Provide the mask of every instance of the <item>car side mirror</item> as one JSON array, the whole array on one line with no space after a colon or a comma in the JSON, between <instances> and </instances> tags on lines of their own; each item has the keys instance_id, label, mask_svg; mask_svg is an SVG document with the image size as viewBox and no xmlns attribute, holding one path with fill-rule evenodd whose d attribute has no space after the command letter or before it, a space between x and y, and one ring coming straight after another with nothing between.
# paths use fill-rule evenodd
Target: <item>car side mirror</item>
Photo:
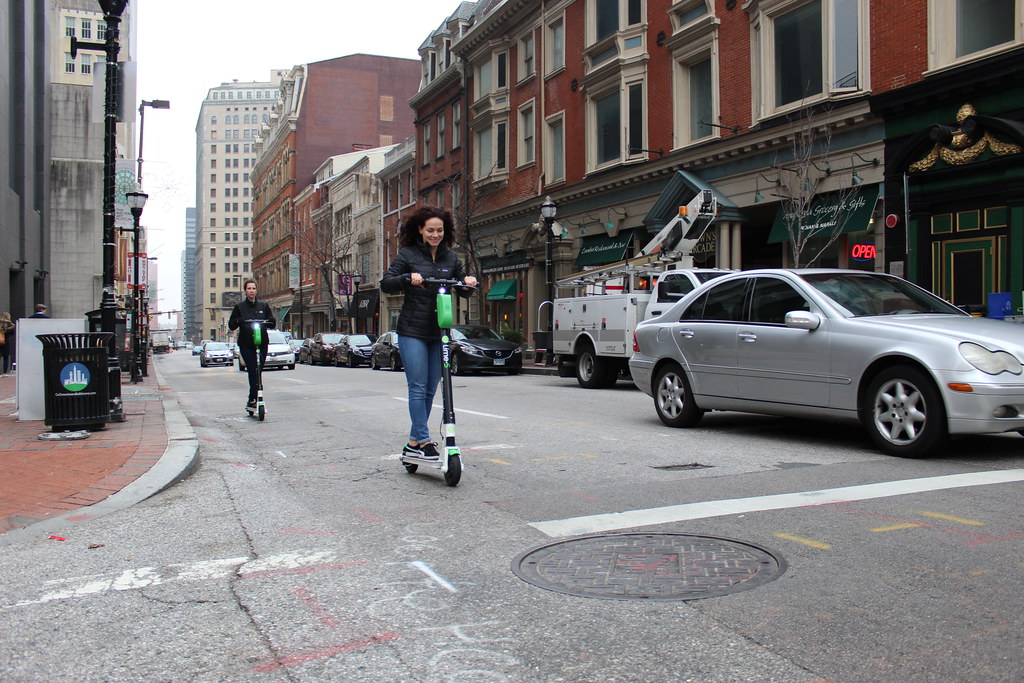
<instances>
[{"instance_id":1,"label":"car side mirror","mask_svg":"<svg viewBox=\"0 0 1024 683\"><path fill-rule=\"evenodd\" d=\"M795 310L786 313L784 321L787 327L802 329L810 331L816 330L821 325L821 317L817 314L813 312L801 310Z\"/></svg>"}]
</instances>

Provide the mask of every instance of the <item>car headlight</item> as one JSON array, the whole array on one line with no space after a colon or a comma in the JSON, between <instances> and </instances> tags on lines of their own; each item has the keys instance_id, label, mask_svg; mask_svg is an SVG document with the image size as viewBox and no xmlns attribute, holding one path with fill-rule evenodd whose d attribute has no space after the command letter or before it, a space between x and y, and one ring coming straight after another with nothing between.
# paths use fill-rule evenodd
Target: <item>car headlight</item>
<instances>
[{"instance_id":1,"label":"car headlight","mask_svg":"<svg viewBox=\"0 0 1024 683\"><path fill-rule=\"evenodd\" d=\"M483 355L481 349L471 344L463 343L459 345L462 351L470 355L481 356Z\"/></svg>"},{"instance_id":2,"label":"car headlight","mask_svg":"<svg viewBox=\"0 0 1024 683\"><path fill-rule=\"evenodd\" d=\"M1019 360L1011 354L1005 351L992 351L978 344L970 342L962 342L959 346L959 351L962 357L974 367L987 374L997 375L1003 372L1008 372L1012 374L1021 374L1023 368Z\"/></svg>"}]
</instances>

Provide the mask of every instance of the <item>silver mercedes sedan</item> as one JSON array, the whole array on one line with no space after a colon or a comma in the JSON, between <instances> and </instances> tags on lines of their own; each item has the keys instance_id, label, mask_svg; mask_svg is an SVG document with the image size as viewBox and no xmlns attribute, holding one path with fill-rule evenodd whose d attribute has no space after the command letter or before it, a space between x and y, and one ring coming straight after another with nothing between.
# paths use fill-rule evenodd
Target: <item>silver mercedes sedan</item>
<instances>
[{"instance_id":1,"label":"silver mercedes sedan","mask_svg":"<svg viewBox=\"0 0 1024 683\"><path fill-rule=\"evenodd\" d=\"M664 313L637 326L630 368L635 385L653 398L658 417L669 427L695 426L707 410L727 410L800 417L854 420L864 424L878 448L897 457L924 457L939 450L952 435L1024 431L1024 324L974 317L912 283L887 274L841 269L766 269L740 272L717 278L687 295Z\"/></svg>"}]
</instances>

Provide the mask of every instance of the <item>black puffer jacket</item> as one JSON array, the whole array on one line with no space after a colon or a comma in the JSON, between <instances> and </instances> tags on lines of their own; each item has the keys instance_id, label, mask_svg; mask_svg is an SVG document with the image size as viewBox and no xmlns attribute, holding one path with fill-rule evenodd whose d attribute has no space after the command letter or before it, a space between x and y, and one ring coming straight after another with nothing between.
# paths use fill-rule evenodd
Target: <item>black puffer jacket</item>
<instances>
[{"instance_id":1,"label":"black puffer jacket","mask_svg":"<svg viewBox=\"0 0 1024 683\"><path fill-rule=\"evenodd\" d=\"M255 348L251 322L263 322L263 329L271 329L276 327L276 319L268 302L257 300L251 304L246 296L233 309L228 322L229 329L238 331L237 343L240 347ZM264 334L262 346L266 348L268 341Z\"/></svg>"},{"instance_id":2,"label":"black puffer jacket","mask_svg":"<svg viewBox=\"0 0 1024 683\"><path fill-rule=\"evenodd\" d=\"M399 335L431 339L440 338L440 331L437 323L436 302L436 289L410 285L411 273L415 272L428 279L463 279L467 275L455 252L442 243L437 247L436 260L431 257L429 246L424 243L400 249L380 284L381 290L386 293L393 294L405 291L404 301L399 316L396 330ZM464 296L468 296L469 291L459 291Z\"/></svg>"}]
</instances>

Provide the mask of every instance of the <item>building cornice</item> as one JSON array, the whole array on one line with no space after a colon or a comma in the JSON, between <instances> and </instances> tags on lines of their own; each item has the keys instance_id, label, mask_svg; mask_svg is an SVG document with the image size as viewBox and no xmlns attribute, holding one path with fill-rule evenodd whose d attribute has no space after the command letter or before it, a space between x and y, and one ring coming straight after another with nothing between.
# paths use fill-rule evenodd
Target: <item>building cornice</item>
<instances>
[{"instance_id":1,"label":"building cornice","mask_svg":"<svg viewBox=\"0 0 1024 683\"><path fill-rule=\"evenodd\" d=\"M423 105L441 93L447 88L461 81L463 74L463 66L461 62L455 62L437 77L409 99L408 103L411 108L416 110Z\"/></svg>"}]
</instances>

